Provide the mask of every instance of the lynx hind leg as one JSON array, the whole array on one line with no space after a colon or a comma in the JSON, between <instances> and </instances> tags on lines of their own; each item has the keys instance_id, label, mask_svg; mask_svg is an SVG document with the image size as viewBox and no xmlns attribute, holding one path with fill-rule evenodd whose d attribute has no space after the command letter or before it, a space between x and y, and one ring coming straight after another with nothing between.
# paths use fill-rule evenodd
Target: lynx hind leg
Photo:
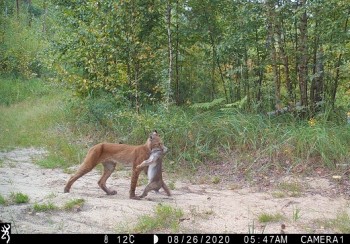
<instances>
[{"instance_id":1,"label":"lynx hind leg","mask_svg":"<svg viewBox=\"0 0 350 244\"><path fill-rule=\"evenodd\" d=\"M83 163L75 174L70 178L66 184L65 188L64 189L64 193L68 193L69 192L71 187L74 182L87 173L91 171L91 170L95 167L86 165Z\"/></svg>"},{"instance_id":2,"label":"lynx hind leg","mask_svg":"<svg viewBox=\"0 0 350 244\"><path fill-rule=\"evenodd\" d=\"M107 195L113 195L117 194L117 191L113 190L109 190L106 185L106 182L107 180L114 171L115 167L116 167L116 163L112 162L105 162L103 163L104 169L102 176L98 182L99 187L100 186L102 190L106 192Z\"/></svg>"},{"instance_id":3,"label":"lynx hind leg","mask_svg":"<svg viewBox=\"0 0 350 244\"><path fill-rule=\"evenodd\" d=\"M142 198L146 196L147 196L148 192L152 190L159 190L160 188L159 183L157 182L152 182L148 184L145 188L143 192L139 197Z\"/></svg>"}]
</instances>

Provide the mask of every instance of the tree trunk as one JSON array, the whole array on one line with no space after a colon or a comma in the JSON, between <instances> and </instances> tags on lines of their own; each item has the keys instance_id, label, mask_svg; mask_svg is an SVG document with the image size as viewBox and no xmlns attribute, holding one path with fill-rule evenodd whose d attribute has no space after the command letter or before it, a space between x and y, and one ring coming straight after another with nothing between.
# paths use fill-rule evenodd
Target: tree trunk
<instances>
[{"instance_id":1,"label":"tree trunk","mask_svg":"<svg viewBox=\"0 0 350 244\"><path fill-rule=\"evenodd\" d=\"M300 97L300 101L302 106L307 106L308 104L308 66L307 68L308 62L308 53L307 40L308 42L307 33L307 20L308 22L307 14L306 10L303 10L303 12L300 18L299 29L300 34L299 37L299 58L298 69L299 81ZM298 7L302 8L305 6L306 0L301 0L300 2L300 6Z\"/></svg>"},{"instance_id":2,"label":"tree trunk","mask_svg":"<svg viewBox=\"0 0 350 244\"><path fill-rule=\"evenodd\" d=\"M19 0L16 0L16 7L17 19L19 19L19 15L20 7Z\"/></svg>"},{"instance_id":3,"label":"tree trunk","mask_svg":"<svg viewBox=\"0 0 350 244\"><path fill-rule=\"evenodd\" d=\"M340 53L338 57L338 59L336 65L336 75L334 79L334 85L332 89L331 99L331 103L333 110L334 108L334 107L336 96L337 91L339 82L340 72L340 68L342 57L342 53ZM349 9L347 16L344 27L344 32L346 33L348 27L348 23L350 12L350 10Z\"/></svg>"},{"instance_id":4,"label":"tree trunk","mask_svg":"<svg viewBox=\"0 0 350 244\"><path fill-rule=\"evenodd\" d=\"M244 80L245 82L244 87L244 91L246 97L247 95L247 107L248 109L251 105L251 101L250 86L249 76L248 63L248 50L245 46L244 51L244 63L245 67L244 74Z\"/></svg>"},{"instance_id":5,"label":"tree trunk","mask_svg":"<svg viewBox=\"0 0 350 244\"><path fill-rule=\"evenodd\" d=\"M167 25L168 45L168 80L166 84L166 89L165 93L166 97L165 101L166 107L168 107L170 102L171 91L172 77L172 62L173 58L172 49L172 45L171 26L171 0L168 0L167 3Z\"/></svg>"},{"instance_id":6,"label":"tree trunk","mask_svg":"<svg viewBox=\"0 0 350 244\"><path fill-rule=\"evenodd\" d=\"M277 65L277 57L275 43L275 14L275 10L274 1L269 0L267 3L268 26L269 43L270 49L270 54L272 62L272 67L274 76L275 92L275 109L278 110L282 107L281 104L281 87L279 75Z\"/></svg>"},{"instance_id":7,"label":"tree trunk","mask_svg":"<svg viewBox=\"0 0 350 244\"><path fill-rule=\"evenodd\" d=\"M46 36L47 32L46 22L47 12L47 4L46 0L44 0L43 3L44 14L43 15L43 27L42 31Z\"/></svg>"},{"instance_id":8,"label":"tree trunk","mask_svg":"<svg viewBox=\"0 0 350 244\"><path fill-rule=\"evenodd\" d=\"M257 64L256 75L259 77L256 84L257 86L257 90L256 99L258 103L259 105L262 99L262 90L263 72L262 68L260 67L261 65L260 56L259 52L260 53L258 42L258 29L256 29L255 32L256 51L257 53Z\"/></svg>"},{"instance_id":9,"label":"tree trunk","mask_svg":"<svg viewBox=\"0 0 350 244\"><path fill-rule=\"evenodd\" d=\"M210 23L208 13L206 9L204 7L204 11L208 28L210 42L212 49L212 82L213 94L212 99L216 98L215 97L215 74L216 66L218 67L220 75L220 78L222 83L226 101L227 102L229 101L226 87L224 77L220 64L219 58L216 51L216 43L214 33L213 25L214 24Z\"/></svg>"},{"instance_id":10,"label":"tree trunk","mask_svg":"<svg viewBox=\"0 0 350 244\"><path fill-rule=\"evenodd\" d=\"M318 22L316 19L315 28L314 38L313 55L313 71L310 89L310 108L312 113L315 113L316 103L322 100L321 94L323 93L323 52L322 50L318 51L319 44L318 27Z\"/></svg>"},{"instance_id":11,"label":"tree trunk","mask_svg":"<svg viewBox=\"0 0 350 244\"><path fill-rule=\"evenodd\" d=\"M134 76L135 98L135 105L137 114L141 113L140 112L140 108L139 93L139 65L138 63L134 61Z\"/></svg>"},{"instance_id":12,"label":"tree trunk","mask_svg":"<svg viewBox=\"0 0 350 244\"><path fill-rule=\"evenodd\" d=\"M31 7L32 3L32 1L30 0L27 1L28 5L28 14L29 18L28 22L28 26L31 27L32 23L33 15L32 17L31 9L32 5Z\"/></svg>"},{"instance_id":13,"label":"tree trunk","mask_svg":"<svg viewBox=\"0 0 350 244\"><path fill-rule=\"evenodd\" d=\"M279 44L280 55L283 63L284 69L284 73L286 81L286 85L289 101L289 103L294 103L293 98L293 89L291 80L290 76L289 63L288 55L286 54L285 47L284 33L282 33L282 23L283 25L282 19L278 19L280 20L276 21L276 27L278 46Z\"/></svg>"},{"instance_id":14,"label":"tree trunk","mask_svg":"<svg viewBox=\"0 0 350 244\"><path fill-rule=\"evenodd\" d=\"M176 32L175 51L175 80L176 104L179 105L181 104L180 98L180 94L179 75L179 35L179 16L178 18L179 12L179 0L176 0L176 12L177 16L176 21Z\"/></svg>"}]
</instances>

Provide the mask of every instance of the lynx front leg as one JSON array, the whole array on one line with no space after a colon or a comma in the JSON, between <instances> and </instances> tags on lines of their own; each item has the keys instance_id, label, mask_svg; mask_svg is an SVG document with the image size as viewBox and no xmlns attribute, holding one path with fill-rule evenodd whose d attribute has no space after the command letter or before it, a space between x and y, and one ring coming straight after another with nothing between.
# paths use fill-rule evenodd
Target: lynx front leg
<instances>
[{"instance_id":1,"label":"lynx front leg","mask_svg":"<svg viewBox=\"0 0 350 244\"><path fill-rule=\"evenodd\" d=\"M105 162L104 164L103 162L104 170L103 174L98 182L98 184L101 188L102 190L106 192L107 195L113 195L117 194L117 191L113 190L109 190L106 185L106 182L107 180L114 171L115 167L116 167L116 163L110 162Z\"/></svg>"},{"instance_id":2,"label":"lynx front leg","mask_svg":"<svg viewBox=\"0 0 350 244\"><path fill-rule=\"evenodd\" d=\"M137 167L134 167L132 173L131 184L129 194L129 198L132 199L136 200L140 200L141 199L137 196L135 194L136 187L140 172L142 172L138 169L135 168Z\"/></svg>"}]
</instances>

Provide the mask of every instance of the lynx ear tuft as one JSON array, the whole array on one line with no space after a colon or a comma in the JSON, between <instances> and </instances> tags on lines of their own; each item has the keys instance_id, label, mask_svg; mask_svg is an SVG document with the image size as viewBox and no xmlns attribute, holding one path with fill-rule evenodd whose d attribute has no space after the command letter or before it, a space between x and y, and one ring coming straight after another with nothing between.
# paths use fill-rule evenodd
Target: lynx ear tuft
<instances>
[{"instance_id":1,"label":"lynx ear tuft","mask_svg":"<svg viewBox=\"0 0 350 244\"><path fill-rule=\"evenodd\" d=\"M153 136L157 136L158 134L157 130L153 130L155 131L151 133L149 137L151 140L155 137Z\"/></svg>"}]
</instances>

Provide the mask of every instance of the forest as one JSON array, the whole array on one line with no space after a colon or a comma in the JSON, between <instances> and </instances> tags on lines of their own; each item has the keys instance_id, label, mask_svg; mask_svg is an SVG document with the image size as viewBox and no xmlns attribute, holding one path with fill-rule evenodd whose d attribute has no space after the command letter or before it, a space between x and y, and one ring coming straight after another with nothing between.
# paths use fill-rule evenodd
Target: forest
<instances>
[{"instance_id":1,"label":"forest","mask_svg":"<svg viewBox=\"0 0 350 244\"><path fill-rule=\"evenodd\" d=\"M162 131L169 142L176 145L171 153L181 162L199 162L219 157L223 152L226 156L233 151L246 152L252 149L274 159L280 155L301 159L318 158L329 166L349 156L350 84L350 49L349 26L350 6L348 0L125 0L116 1L110 0L93 1L71 0L5 0L0 2L0 70L2 79L1 104L8 106L20 100L22 90L28 92L27 96L61 93L73 127L90 126L103 133L95 136L95 140L119 138L131 142L139 141L155 127Z\"/></svg>"}]
</instances>

